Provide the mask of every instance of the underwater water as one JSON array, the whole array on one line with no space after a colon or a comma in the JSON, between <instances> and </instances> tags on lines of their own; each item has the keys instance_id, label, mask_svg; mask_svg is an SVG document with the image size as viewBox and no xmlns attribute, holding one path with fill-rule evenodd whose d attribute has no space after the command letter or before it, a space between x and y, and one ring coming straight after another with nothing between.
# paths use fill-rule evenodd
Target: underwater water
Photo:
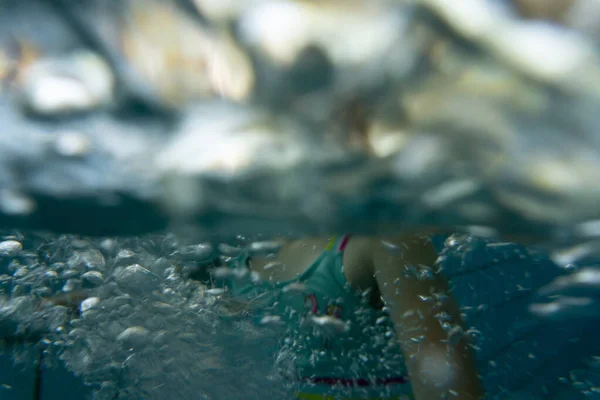
<instances>
[{"instance_id":1,"label":"underwater water","mask_svg":"<svg viewBox=\"0 0 600 400\"><path fill-rule=\"evenodd\" d=\"M561 399L600 398L600 344L598 340L600 287L600 141L598 136L600 95L600 3L596 0L333 0L126 0L116 3L103 0L0 0L0 400L251 399L290 400L294 359L280 344L288 339L279 320L258 297L249 307L220 286L214 272L241 253L276 253L273 236L296 238L345 232L373 236L432 231L439 255L437 264L458 301L469 341L489 399ZM257 284L254 274L238 274L233 278ZM320 327L335 332L337 328L325 319Z\"/></svg>"},{"instance_id":2,"label":"underwater water","mask_svg":"<svg viewBox=\"0 0 600 400\"><path fill-rule=\"evenodd\" d=\"M291 396L283 378L292 362L277 350L283 336L280 327L254 315L209 281L208 270L214 267L214 249L209 245L181 246L173 234L127 239L92 239L65 235L5 234L1 243L2 299L0 332L3 338L2 399L77 399L92 395L94 399L224 399L287 399ZM596 395L599 346L595 321L596 306L590 292L593 278L588 276L588 282L573 277L584 271L572 265L565 268L558 267L544 251L462 235L435 238L440 250L440 263L463 312L489 398L508 399L576 398ZM564 299L586 299L590 301L557 307L541 312L531 305L548 306L557 294L565 294ZM35 380L40 378L40 398L33 394ZM230 255L235 247L222 247Z\"/></svg>"}]
</instances>

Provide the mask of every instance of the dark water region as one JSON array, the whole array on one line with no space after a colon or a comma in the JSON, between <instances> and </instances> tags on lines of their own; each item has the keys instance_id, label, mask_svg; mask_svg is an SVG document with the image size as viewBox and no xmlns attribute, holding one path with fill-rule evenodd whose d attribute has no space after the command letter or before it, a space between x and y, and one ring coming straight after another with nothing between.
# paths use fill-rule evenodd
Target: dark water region
<instances>
[{"instance_id":1,"label":"dark water region","mask_svg":"<svg viewBox=\"0 0 600 400\"><path fill-rule=\"evenodd\" d=\"M489 399L557 399L600 398L598 325L600 178L599 114L600 96L600 4L595 0L329 0L325 1L209 0L129 0L123 1L3 0L0 9L0 399L290 399L282 378L289 360L277 350L282 330L275 318L259 318L216 285L209 271L240 253L275 252L274 235L294 238L348 232L367 235L437 232L438 264L458 301Z\"/></svg>"}]
</instances>

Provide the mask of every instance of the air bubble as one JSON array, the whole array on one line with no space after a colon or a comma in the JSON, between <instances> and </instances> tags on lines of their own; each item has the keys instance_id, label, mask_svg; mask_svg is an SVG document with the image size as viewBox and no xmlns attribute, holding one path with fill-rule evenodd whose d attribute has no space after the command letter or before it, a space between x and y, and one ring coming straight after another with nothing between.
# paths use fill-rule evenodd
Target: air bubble
<instances>
[{"instance_id":1,"label":"air bubble","mask_svg":"<svg viewBox=\"0 0 600 400\"><path fill-rule=\"evenodd\" d=\"M97 271L88 271L82 275L83 282L87 285L93 287L101 285L104 281L104 278L101 272Z\"/></svg>"},{"instance_id":2,"label":"air bubble","mask_svg":"<svg viewBox=\"0 0 600 400\"><path fill-rule=\"evenodd\" d=\"M58 278L58 273L55 271L50 271L52 270L44 272L44 276L48 279L53 280Z\"/></svg>"},{"instance_id":3,"label":"air bubble","mask_svg":"<svg viewBox=\"0 0 600 400\"><path fill-rule=\"evenodd\" d=\"M307 289L305 284L297 282L293 283L285 286L282 290L285 293L289 292L293 292L304 293Z\"/></svg>"},{"instance_id":4,"label":"air bubble","mask_svg":"<svg viewBox=\"0 0 600 400\"><path fill-rule=\"evenodd\" d=\"M263 316L260 321L260 323L264 325L275 324L275 325L282 324L282 321L280 317L278 316L274 316L266 315L268 316Z\"/></svg>"},{"instance_id":5,"label":"air bubble","mask_svg":"<svg viewBox=\"0 0 600 400\"><path fill-rule=\"evenodd\" d=\"M311 316L305 320L309 325L314 327L321 334L328 336L343 334L348 333L350 328L349 324L337 318L327 315L323 316Z\"/></svg>"},{"instance_id":6,"label":"air bubble","mask_svg":"<svg viewBox=\"0 0 600 400\"><path fill-rule=\"evenodd\" d=\"M159 281L156 275L147 269L137 264L135 264L116 271L114 275L118 285L126 291L134 293L148 293L157 288Z\"/></svg>"},{"instance_id":7,"label":"air bubble","mask_svg":"<svg viewBox=\"0 0 600 400\"><path fill-rule=\"evenodd\" d=\"M455 325L455 326L448 330L447 329L448 335L448 339L447 337L446 343L452 347L455 347L460 341L463 338L464 334L463 328L459 325Z\"/></svg>"},{"instance_id":8,"label":"air bubble","mask_svg":"<svg viewBox=\"0 0 600 400\"><path fill-rule=\"evenodd\" d=\"M172 255L184 260L189 261L204 261L208 260L213 256L214 252L212 245L208 244L198 244L185 247L179 250L172 254Z\"/></svg>"},{"instance_id":9,"label":"air bubble","mask_svg":"<svg viewBox=\"0 0 600 400\"><path fill-rule=\"evenodd\" d=\"M250 244L249 250L250 254L257 256L258 255L264 255L273 254L279 251L282 246L282 243L275 241L265 241L263 242L255 242Z\"/></svg>"},{"instance_id":10,"label":"air bubble","mask_svg":"<svg viewBox=\"0 0 600 400\"><path fill-rule=\"evenodd\" d=\"M400 253L402 250L401 246L390 242L388 241L382 240L380 241L383 247L388 251L392 253Z\"/></svg>"},{"instance_id":11,"label":"air bubble","mask_svg":"<svg viewBox=\"0 0 600 400\"><path fill-rule=\"evenodd\" d=\"M211 289L207 289L206 292L207 294L216 296L217 295L221 295L225 293L226 293L227 290L222 288L213 288Z\"/></svg>"},{"instance_id":12,"label":"air bubble","mask_svg":"<svg viewBox=\"0 0 600 400\"><path fill-rule=\"evenodd\" d=\"M100 299L96 297L90 297L81 302L80 307L81 314L85 317L87 311L98 306L100 302Z\"/></svg>"},{"instance_id":13,"label":"air bubble","mask_svg":"<svg viewBox=\"0 0 600 400\"><path fill-rule=\"evenodd\" d=\"M76 279L68 279L64 286L62 287L62 291L66 293L72 292L76 290L80 287L80 281Z\"/></svg>"},{"instance_id":14,"label":"air bubble","mask_svg":"<svg viewBox=\"0 0 600 400\"><path fill-rule=\"evenodd\" d=\"M117 341L121 343L125 347L130 348L134 348L138 349L146 345L150 340L149 336L149 332L146 328L139 326L134 326L128 328L121 333L117 337Z\"/></svg>"},{"instance_id":15,"label":"air bubble","mask_svg":"<svg viewBox=\"0 0 600 400\"><path fill-rule=\"evenodd\" d=\"M283 263L279 262L269 262L271 263L267 263L263 268L264 270L279 269L285 270L285 266Z\"/></svg>"},{"instance_id":16,"label":"air bubble","mask_svg":"<svg viewBox=\"0 0 600 400\"><path fill-rule=\"evenodd\" d=\"M410 341L417 344L422 343L426 338L426 336L424 335L418 335L420 336L412 337L411 336Z\"/></svg>"},{"instance_id":17,"label":"air bubble","mask_svg":"<svg viewBox=\"0 0 600 400\"><path fill-rule=\"evenodd\" d=\"M220 253L226 256L232 257L236 257L240 255L242 253L242 249L238 247L231 246L223 243L218 246L218 249Z\"/></svg>"},{"instance_id":18,"label":"air bubble","mask_svg":"<svg viewBox=\"0 0 600 400\"><path fill-rule=\"evenodd\" d=\"M13 240L8 240L0 242L0 256L13 257L17 256L23 249L22 245L20 242Z\"/></svg>"},{"instance_id":19,"label":"air bubble","mask_svg":"<svg viewBox=\"0 0 600 400\"><path fill-rule=\"evenodd\" d=\"M72 255L67 262L67 265L72 269L103 269L105 266L105 260L103 254L99 250L91 249L76 251Z\"/></svg>"},{"instance_id":20,"label":"air bubble","mask_svg":"<svg viewBox=\"0 0 600 400\"><path fill-rule=\"evenodd\" d=\"M114 265L117 266L125 266L129 265L134 264L137 257L136 253L128 249L123 249L118 252L114 260Z\"/></svg>"}]
</instances>

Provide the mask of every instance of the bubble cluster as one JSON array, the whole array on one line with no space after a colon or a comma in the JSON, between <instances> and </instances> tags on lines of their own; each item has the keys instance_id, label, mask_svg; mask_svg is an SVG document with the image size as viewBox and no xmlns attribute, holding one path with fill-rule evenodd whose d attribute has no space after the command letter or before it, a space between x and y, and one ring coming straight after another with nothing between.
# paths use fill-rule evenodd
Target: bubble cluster
<instances>
[{"instance_id":1,"label":"bubble cluster","mask_svg":"<svg viewBox=\"0 0 600 400\"><path fill-rule=\"evenodd\" d=\"M185 276L185 272L213 268L212 247L205 245L191 247L180 244L171 234L125 239L83 239L68 235L58 236L12 235L6 232L0 239L0 333L4 337L22 337L29 345L25 346L28 352L42 345L49 365L61 359L67 368L93 387L95 399L214 399L226 395L232 398L255 398L245 392L260 393L259 386L271 387L274 394L283 389L278 381L264 378L273 374L273 361L267 350L269 346L257 346L256 341L268 340L273 324L255 324L234 310L237 306L225 297L211 295L219 287L211 287ZM230 385L233 376L244 376L252 383L242 386ZM237 316L229 321L222 318L228 313ZM24 350L20 348L19 353L24 360Z\"/></svg>"}]
</instances>

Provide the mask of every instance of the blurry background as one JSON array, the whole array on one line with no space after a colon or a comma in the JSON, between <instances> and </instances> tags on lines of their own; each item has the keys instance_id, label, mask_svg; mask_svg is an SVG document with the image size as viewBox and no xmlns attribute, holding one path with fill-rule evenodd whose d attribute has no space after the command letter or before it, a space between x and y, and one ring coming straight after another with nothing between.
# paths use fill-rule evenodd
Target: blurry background
<instances>
[{"instance_id":1,"label":"blurry background","mask_svg":"<svg viewBox=\"0 0 600 400\"><path fill-rule=\"evenodd\" d=\"M595 398L598 394L595 385L600 384L599 374L600 363L595 355L600 353L597 337L597 322L588 316L583 318L575 312L563 311L550 320L534 316L529 310L529 305L536 300L536 291L558 277L568 275L567 271L558 267L543 255L514 244L486 242L468 237L449 238L442 253L445 274L451 279L453 290L466 314L470 333L477 347L477 353L486 387L494 399L560 399ZM35 399L34 395L37 351L28 352L7 346L3 354L1 371L2 399ZM40 393L41 399L81 399L93 392L59 362L53 367L40 368L42 375ZM223 381L237 382L248 391L248 396L256 395L266 399L284 399L275 392L270 394L264 386L269 369L264 366L253 379L258 379L255 386L239 376L239 371L223 365L217 372ZM258 357L264 357L260 352L253 355L236 341L243 340L244 330L211 342L215 346L238 346L237 351L246 352L248 368L262 368L255 363ZM219 391L218 382L196 382L188 382L188 392L201 392L213 384L217 398ZM12 367L14 354L27 355ZM443 238L437 238L440 248L444 247ZM170 376L166 374L161 378L168 382ZM223 388L223 396L231 395ZM196 357L202 357L203 352L198 352ZM94 372L83 370L84 375ZM179 372L174 365L174 373Z\"/></svg>"}]
</instances>

